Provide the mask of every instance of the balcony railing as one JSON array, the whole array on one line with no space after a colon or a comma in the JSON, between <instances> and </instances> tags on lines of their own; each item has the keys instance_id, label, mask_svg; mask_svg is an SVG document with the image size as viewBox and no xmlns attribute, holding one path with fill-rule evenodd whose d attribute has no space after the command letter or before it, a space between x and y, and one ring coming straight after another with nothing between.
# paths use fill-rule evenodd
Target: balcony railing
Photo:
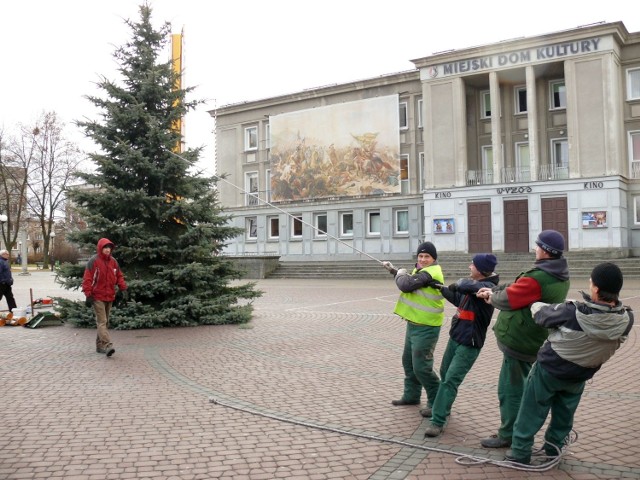
<instances>
[{"instance_id":1,"label":"balcony railing","mask_svg":"<svg viewBox=\"0 0 640 480\"><path fill-rule=\"evenodd\" d=\"M537 180L540 181L569 179L569 170L568 166L564 166L560 167L552 165L542 165L538 170ZM500 183L527 182L532 181L531 170L527 169L519 169L512 167L504 167L500 173ZM466 173L466 184L469 186L494 184L493 170L468 170ZM638 178L640 178L640 167L637 167Z\"/></svg>"},{"instance_id":2,"label":"balcony railing","mask_svg":"<svg viewBox=\"0 0 640 480\"><path fill-rule=\"evenodd\" d=\"M640 160L638 161L632 161L631 164L631 178L636 179L640 179Z\"/></svg>"}]
</instances>

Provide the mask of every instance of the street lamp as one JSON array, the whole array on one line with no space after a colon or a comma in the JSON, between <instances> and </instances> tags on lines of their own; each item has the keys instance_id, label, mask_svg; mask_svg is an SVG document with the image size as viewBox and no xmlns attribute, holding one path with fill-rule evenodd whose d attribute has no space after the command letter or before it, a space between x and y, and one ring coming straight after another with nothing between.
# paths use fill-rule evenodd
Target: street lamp
<instances>
[{"instance_id":1,"label":"street lamp","mask_svg":"<svg viewBox=\"0 0 640 480\"><path fill-rule=\"evenodd\" d=\"M7 243L5 242L4 241L4 225L7 221L8 219L7 215L3 214L0 214L0 223L2 234L2 243Z\"/></svg>"},{"instance_id":2,"label":"street lamp","mask_svg":"<svg viewBox=\"0 0 640 480\"><path fill-rule=\"evenodd\" d=\"M50 232L50 236L51 244L49 254L49 259L51 266L51 271L54 271L54 259L53 255L56 233L55 235L55 230L51 229L53 230Z\"/></svg>"}]
</instances>

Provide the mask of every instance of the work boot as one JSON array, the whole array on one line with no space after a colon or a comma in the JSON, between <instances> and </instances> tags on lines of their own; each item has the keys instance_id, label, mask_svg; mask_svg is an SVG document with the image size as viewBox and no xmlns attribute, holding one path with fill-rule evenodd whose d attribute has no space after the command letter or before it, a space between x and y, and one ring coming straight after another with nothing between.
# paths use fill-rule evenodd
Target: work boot
<instances>
[{"instance_id":1,"label":"work boot","mask_svg":"<svg viewBox=\"0 0 640 480\"><path fill-rule=\"evenodd\" d=\"M402 398L398 400L392 400L392 405L396 406L415 405L419 404L421 402L417 401L409 401Z\"/></svg>"},{"instance_id":2,"label":"work boot","mask_svg":"<svg viewBox=\"0 0 640 480\"><path fill-rule=\"evenodd\" d=\"M506 448L511 446L511 439L502 439L496 435L481 440L481 445L486 448Z\"/></svg>"},{"instance_id":3,"label":"work boot","mask_svg":"<svg viewBox=\"0 0 640 480\"><path fill-rule=\"evenodd\" d=\"M432 424L430 424L430 426L426 428L424 435L426 437L436 437L443 433L444 428L445 427Z\"/></svg>"},{"instance_id":4,"label":"work boot","mask_svg":"<svg viewBox=\"0 0 640 480\"><path fill-rule=\"evenodd\" d=\"M432 409L431 407L427 407L420 410L420 415L426 418L431 418L432 416Z\"/></svg>"},{"instance_id":5,"label":"work boot","mask_svg":"<svg viewBox=\"0 0 640 480\"><path fill-rule=\"evenodd\" d=\"M506 451L505 456L505 461L513 462L516 463L524 465L529 465L530 463L530 457L528 458L518 458L514 456L512 450L510 450L510 449Z\"/></svg>"},{"instance_id":6,"label":"work boot","mask_svg":"<svg viewBox=\"0 0 640 480\"><path fill-rule=\"evenodd\" d=\"M109 347L107 347L105 351L107 357L110 357L115 353L115 349L111 346Z\"/></svg>"}]
</instances>

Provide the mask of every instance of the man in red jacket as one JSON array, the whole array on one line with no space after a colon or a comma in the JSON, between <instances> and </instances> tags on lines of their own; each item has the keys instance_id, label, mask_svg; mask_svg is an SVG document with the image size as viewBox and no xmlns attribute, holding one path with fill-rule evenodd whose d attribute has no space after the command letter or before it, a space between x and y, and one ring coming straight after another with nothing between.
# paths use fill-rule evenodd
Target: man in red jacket
<instances>
[{"instance_id":1,"label":"man in red jacket","mask_svg":"<svg viewBox=\"0 0 640 480\"><path fill-rule=\"evenodd\" d=\"M82 290L86 297L86 306L92 306L96 317L97 328L96 351L100 353L105 353L107 357L111 357L115 352L108 330L109 314L116 295L115 285L126 295L127 285L118 263L111 255L115 244L106 238L101 238L97 244L97 254L90 258L85 269L82 285Z\"/></svg>"}]
</instances>

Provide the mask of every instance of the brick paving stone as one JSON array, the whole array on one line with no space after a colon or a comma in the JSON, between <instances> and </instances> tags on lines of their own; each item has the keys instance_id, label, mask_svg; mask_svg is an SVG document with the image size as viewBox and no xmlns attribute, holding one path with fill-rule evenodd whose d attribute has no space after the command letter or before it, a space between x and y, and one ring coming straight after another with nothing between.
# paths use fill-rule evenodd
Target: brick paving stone
<instances>
[{"instance_id":1,"label":"brick paving stone","mask_svg":"<svg viewBox=\"0 0 640 480\"><path fill-rule=\"evenodd\" d=\"M61 326L40 328L0 327L0 375L5 408L0 411L0 479L51 478L68 480L125 479L195 480L216 478L393 479L505 479L532 478L585 480L640 477L639 380L636 370L640 355L637 325L628 340L587 386L574 422L579 438L559 467L540 473L513 470L490 463L467 466L457 461L466 454L501 461L505 452L482 449L479 440L496 432L499 420L496 386L501 356L491 332L481 355L461 387L443 436L425 442L422 435L429 422L418 414L420 406L392 407L389 402L402 392L401 355L405 324L391 313L399 292L391 280L275 280L257 281L264 295L254 301L255 316L248 325L112 332L117 352L111 360L95 353L95 330ZM50 272L35 272L28 276L15 275L14 291L19 306L27 304L31 287L35 298L53 295L82 300L82 293L62 290ZM622 291L623 301L640 312L639 280L629 280ZM437 368L448 337L447 320L435 353ZM587 279L572 279L571 299L587 286ZM446 316L454 314L453 305L447 305Z\"/></svg>"}]
</instances>

